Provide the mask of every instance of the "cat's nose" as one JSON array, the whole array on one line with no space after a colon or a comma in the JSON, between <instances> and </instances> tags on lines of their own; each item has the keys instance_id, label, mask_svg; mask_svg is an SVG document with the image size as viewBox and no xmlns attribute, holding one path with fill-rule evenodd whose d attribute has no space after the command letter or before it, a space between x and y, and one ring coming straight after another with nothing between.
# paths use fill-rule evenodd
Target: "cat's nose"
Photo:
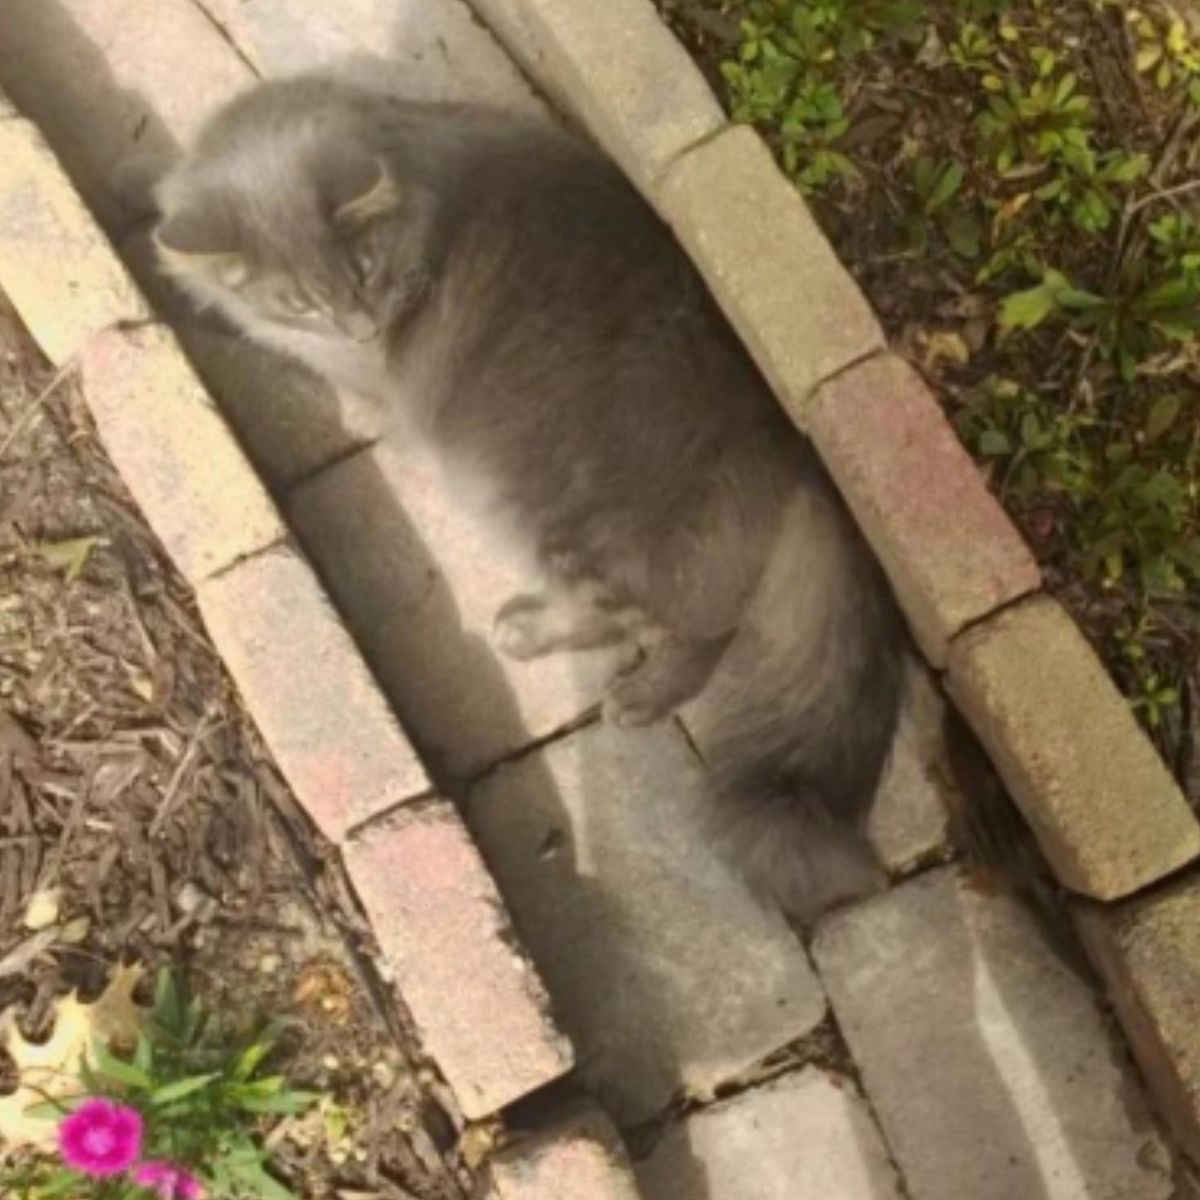
<instances>
[{"instance_id":1,"label":"cat's nose","mask_svg":"<svg viewBox=\"0 0 1200 1200\"><path fill-rule=\"evenodd\" d=\"M339 324L343 332L350 338L356 342L368 342L374 339L379 333L379 327L374 318L367 313L360 311L355 311L346 315Z\"/></svg>"}]
</instances>

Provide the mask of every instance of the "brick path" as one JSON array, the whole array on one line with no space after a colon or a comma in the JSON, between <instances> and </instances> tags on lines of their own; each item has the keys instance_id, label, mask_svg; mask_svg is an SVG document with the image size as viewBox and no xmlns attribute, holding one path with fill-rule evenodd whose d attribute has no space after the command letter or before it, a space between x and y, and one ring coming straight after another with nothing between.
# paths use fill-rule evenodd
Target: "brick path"
<instances>
[{"instance_id":1,"label":"brick path","mask_svg":"<svg viewBox=\"0 0 1200 1200\"><path fill-rule=\"evenodd\" d=\"M159 299L331 590L438 788L459 802L575 1046L581 1079L642 1154L636 1166L645 1200L1164 1200L1176 1194L1171 1156L1093 991L1014 902L975 893L950 865L921 870L945 848L937 693L919 676L872 832L898 882L888 894L824 922L809 951L777 917L761 912L706 853L693 822L701 766L680 726L618 735L591 716L606 663L598 655L521 665L497 659L487 644L492 611L527 575L461 518L432 471L409 450L369 446L375 431L361 405L178 312L151 275L135 182L114 169L133 150L167 158L211 107L251 80L354 54L387 54L415 95L477 98L540 114L541 101L458 0L42 0L9 5L0 46L0 84L41 127L145 288ZM575 1200L569 1180L595 1169L594 1143L564 1140L533 1170L498 1170L499 1197ZM368 821L354 845L364 903L382 937L406 894L373 839L383 825ZM207 621L294 623L297 639L323 614L299 607L255 608L272 589L242 596L218 583L201 590ZM407 830L441 864L459 861L453 825L417 818ZM496 1038L505 1014L480 1014L476 1052L506 1067ZM339 834L381 808L368 796L360 809L326 814ZM261 568L283 580L306 568L285 553ZM454 951L443 927L421 935ZM446 888L447 921L453 923L457 890ZM410 790L424 787L423 769L414 763ZM537 1078L538 1063L510 1065Z\"/></svg>"}]
</instances>

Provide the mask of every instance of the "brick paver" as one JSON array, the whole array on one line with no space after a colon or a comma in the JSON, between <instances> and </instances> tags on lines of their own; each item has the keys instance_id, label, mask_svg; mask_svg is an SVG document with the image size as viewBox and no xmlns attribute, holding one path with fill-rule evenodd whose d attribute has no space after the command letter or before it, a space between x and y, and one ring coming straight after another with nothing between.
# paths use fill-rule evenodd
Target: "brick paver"
<instances>
[{"instance_id":1,"label":"brick paver","mask_svg":"<svg viewBox=\"0 0 1200 1200\"><path fill-rule=\"evenodd\" d=\"M945 663L948 641L964 626L1039 586L1039 572L1032 556L994 498L933 397L910 367L894 355L883 355L858 365L821 388L805 411L804 420L827 466L884 566L925 655L937 666Z\"/></svg>"},{"instance_id":2,"label":"brick paver","mask_svg":"<svg viewBox=\"0 0 1200 1200\"><path fill-rule=\"evenodd\" d=\"M546 1130L519 1141L492 1160L490 1167L490 1189L485 1200L639 1200L639 1193L617 1133L601 1110L590 1104L582 1104Z\"/></svg>"},{"instance_id":3,"label":"brick paver","mask_svg":"<svg viewBox=\"0 0 1200 1200\"><path fill-rule=\"evenodd\" d=\"M81 356L83 387L103 443L142 510L184 577L193 584L286 536L284 524L219 413L186 362L172 333L163 326L147 326L128 330L113 329L90 340Z\"/></svg>"},{"instance_id":4,"label":"brick paver","mask_svg":"<svg viewBox=\"0 0 1200 1200\"><path fill-rule=\"evenodd\" d=\"M1171 872L1200 854L1200 826L1159 756L1137 725L1129 707L1070 617L1052 599L1041 597L1017 605L962 636L950 650L949 688L980 737L1064 885L1101 900L1123 896Z\"/></svg>"},{"instance_id":5,"label":"brick paver","mask_svg":"<svg viewBox=\"0 0 1200 1200\"><path fill-rule=\"evenodd\" d=\"M943 868L903 884L877 899L832 917L819 929L813 950L837 1018L913 1200L1164 1200L1174 1192L1165 1148L1152 1126L1122 1048L1117 1046L1090 987L1063 962L1028 912L1012 898L977 893L951 868Z\"/></svg>"},{"instance_id":6,"label":"brick paver","mask_svg":"<svg viewBox=\"0 0 1200 1200\"><path fill-rule=\"evenodd\" d=\"M196 597L206 626L294 793L326 836L339 842L351 827L429 789L426 774L310 568L292 548L282 546L247 558L199 586Z\"/></svg>"},{"instance_id":7,"label":"brick paver","mask_svg":"<svg viewBox=\"0 0 1200 1200\"><path fill-rule=\"evenodd\" d=\"M649 195L673 158L726 125L725 115L709 87L648 0L606 0L602 3L579 3L575 0L473 0L475 7L504 40L511 53L526 66L560 108L572 114Z\"/></svg>"},{"instance_id":8,"label":"brick paver","mask_svg":"<svg viewBox=\"0 0 1200 1200\"><path fill-rule=\"evenodd\" d=\"M781 1046L811 1030L824 1015L825 999L799 942L779 916L760 909L717 861L700 828L700 770L679 732L669 727L630 733L595 725L497 770L471 791L466 814L578 1049L583 1074L620 1125L644 1120L661 1111L680 1088L701 1097Z\"/></svg>"},{"instance_id":9,"label":"brick paver","mask_svg":"<svg viewBox=\"0 0 1200 1200\"><path fill-rule=\"evenodd\" d=\"M425 1048L439 1065L467 1118L482 1118L565 1073L571 1066L571 1050L554 1026L541 982L516 941L494 884L453 806L441 800L405 806L395 816L370 824L345 846L347 866L374 930L399 995L411 1013Z\"/></svg>"},{"instance_id":10,"label":"brick paver","mask_svg":"<svg viewBox=\"0 0 1200 1200\"><path fill-rule=\"evenodd\" d=\"M117 321L145 319L149 314L146 305L35 127L26 120L14 118L0 123L0 285L16 306L33 337L52 361L59 365L77 351L89 336Z\"/></svg>"},{"instance_id":11,"label":"brick paver","mask_svg":"<svg viewBox=\"0 0 1200 1200\"><path fill-rule=\"evenodd\" d=\"M824 379L884 345L882 332L861 293L836 257L793 185L782 175L756 133L737 126L685 153L668 171L658 191L659 207L705 277L715 296L793 418L802 423L804 406L813 388Z\"/></svg>"},{"instance_id":12,"label":"brick paver","mask_svg":"<svg viewBox=\"0 0 1200 1200\"><path fill-rule=\"evenodd\" d=\"M648 1160L637 1167L645 1200L901 1200L897 1177L871 1115L850 1081L811 1066L690 1116L669 1129Z\"/></svg>"}]
</instances>

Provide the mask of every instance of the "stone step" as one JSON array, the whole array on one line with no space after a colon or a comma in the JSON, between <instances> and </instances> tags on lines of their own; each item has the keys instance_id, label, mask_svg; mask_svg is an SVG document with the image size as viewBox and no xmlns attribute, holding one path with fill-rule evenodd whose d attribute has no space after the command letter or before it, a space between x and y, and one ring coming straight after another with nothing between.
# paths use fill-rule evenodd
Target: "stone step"
<instances>
[{"instance_id":1,"label":"stone step","mask_svg":"<svg viewBox=\"0 0 1200 1200\"><path fill-rule=\"evenodd\" d=\"M672 727L628 733L596 724L498 769L471 791L466 816L553 997L557 1015L576 1045L582 1075L620 1125L636 1124L662 1111L676 1093L706 1096L768 1054L809 1032L825 1015L825 999L800 942L778 915L763 911L715 858L699 827L701 771L682 735Z\"/></svg>"},{"instance_id":2,"label":"stone step","mask_svg":"<svg viewBox=\"0 0 1200 1200\"><path fill-rule=\"evenodd\" d=\"M833 916L818 931L813 952L842 1031L913 1200L1164 1200L1173 1193L1169 1154L1149 1115L1124 1049L1118 1045L1090 986L1057 954L1030 913L1012 897L979 894L954 868L942 868L908 882L877 899Z\"/></svg>"},{"instance_id":3,"label":"stone step","mask_svg":"<svg viewBox=\"0 0 1200 1200\"><path fill-rule=\"evenodd\" d=\"M670 1127L649 1158L636 1168L644 1200L902 1200L896 1173L869 1110L849 1080L815 1067L809 1067L693 1114Z\"/></svg>"}]
</instances>

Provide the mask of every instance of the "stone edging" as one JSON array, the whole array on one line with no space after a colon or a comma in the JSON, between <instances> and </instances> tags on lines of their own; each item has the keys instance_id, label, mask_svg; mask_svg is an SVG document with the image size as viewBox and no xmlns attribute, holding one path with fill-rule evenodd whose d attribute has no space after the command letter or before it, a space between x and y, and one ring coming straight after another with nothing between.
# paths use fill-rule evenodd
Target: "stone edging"
<instances>
[{"instance_id":1,"label":"stone edging","mask_svg":"<svg viewBox=\"0 0 1200 1200\"><path fill-rule=\"evenodd\" d=\"M454 805L437 795L341 620L168 327L157 321L35 127L0 99L0 285L54 366L77 369L102 441L130 491L179 571L195 591L205 625L271 752L297 798L322 833L337 847L371 921L387 972L466 1119L483 1119L571 1071L574 1051L555 1025L542 981L517 939L502 899ZM595 1105L584 1104L497 1157L489 1184L491 1200L635 1200L638 1193L615 1131Z\"/></svg>"},{"instance_id":2,"label":"stone edging","mask_svg":"<svg viewBox=\"0 0 1200 1200\"><path fill-rule=\"evenodd\" d=\"M1164 890L1141 895L1200 856L1200 825L1087 642L1061 607L1042 592L1037 565L952 431L936 399L907 365L889 351L869 305L820 232L799 195L753 130L730 124L702 75L647 0L468 0L535 82L610 153L675 231L797 426L811 437L887 571L922 650L983 742L1062 884L1079 895L1079 925L1158 1101L1183 1142L1200 1155L1200 1041L1195 997L1200 993L1200 872L1182 873Z\"/></svg>"}]
</instances>

